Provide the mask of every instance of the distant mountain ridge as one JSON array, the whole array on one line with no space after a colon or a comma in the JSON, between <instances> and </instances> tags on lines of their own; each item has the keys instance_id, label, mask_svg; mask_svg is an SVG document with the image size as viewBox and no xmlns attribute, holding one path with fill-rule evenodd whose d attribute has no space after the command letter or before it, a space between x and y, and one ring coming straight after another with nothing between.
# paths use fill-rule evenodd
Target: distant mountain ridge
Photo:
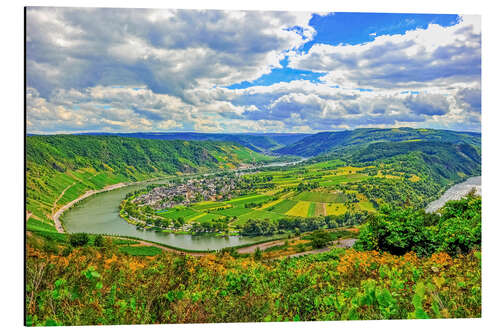
<instances>
[{"instance_id":1,"label":"distant mountain ridge","mask_svg":"<svg viewBox=\"0 0 500 333\"><path fill-rule=\"evenodd\" d=\"M480 150L481 142L481 133L461 132L447 130L425 129L402 128L382 129L364 128L352 130L336 132L322 132L305 137L282 148L275 150L276 153L288 155L296 155L304 157L310 157L328 153L332 154L338 151L346 151L352 148L360 149L374 143L383 142L402 142L431 141L456 144L461 143L465 143L474 146Z\"/></svg>"},{"instance_id":2,"label":"distant mountain ridge","mask_svg":"<svg viewBox=\"0 0 500 333\"><path fill-rule=\"evenodd\" d=\"M301 133L246 133L242 134L232 133L208 133L186 132L146 132L124 133L92 132L90 133L78 133L73 135L106 136L115 136L137 138L147 139L168 140L204 141L218 141L233 142L258 152L265 152L270 153L274 150L294 143L310 135Z\"/></svg>"}]
</instances>

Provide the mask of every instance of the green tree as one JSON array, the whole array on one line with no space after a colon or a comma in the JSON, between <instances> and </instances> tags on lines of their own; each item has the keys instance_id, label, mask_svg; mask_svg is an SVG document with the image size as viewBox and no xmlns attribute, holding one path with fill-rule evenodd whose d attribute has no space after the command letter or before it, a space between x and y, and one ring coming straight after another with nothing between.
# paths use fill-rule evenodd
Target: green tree
<instances>
[{"instance_id":1,"label":"green tree","mask_svg":"<svg viewBox=\"0 0 500 333\"><path fill-rule=\"evenodd\" d=\"M89 241L89 237L88 234L84 233L76 233L74 234L70 234L69 238L70 244L74 247L83 246L87 245Z\"/></svg>"}]
</instances>

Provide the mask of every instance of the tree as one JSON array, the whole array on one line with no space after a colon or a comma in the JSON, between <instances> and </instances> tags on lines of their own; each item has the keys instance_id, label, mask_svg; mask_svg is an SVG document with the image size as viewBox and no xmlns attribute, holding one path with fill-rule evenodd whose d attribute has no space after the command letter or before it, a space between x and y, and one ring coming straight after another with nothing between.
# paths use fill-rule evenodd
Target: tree
<instances>
[{"instance_id":1,"label":"tree","mask_svg":"<svg viewBox=\"0 0 500 333\"><path fill-rule=\"evenodd\" d=\"M89 238L88 234L84 233L76 233L74 234L70 234L69 238L70 244L74 247L80 246L84 246L89 242Z\"/></svg>"},{"instance_id":2,"label":"tree","mask_svg":"<svg viewBox=\"0 0 500 333\"><path fill-rule=\"evenodd\" d=\"M331 240L330 236L328 232L322 229L314 231L311 235L311 242L313 247L316 248L322 248L326 246L330 241Z\"/></svg>"},{"instance_id":3,"label":"tree","mask_svg":"<svg viewBox=\"0 0 500 333\"><path fill-rule=\"evenodd\" d=\"M99 247L103 247L104 245L104 237L101 235L97 235L94 240L94 246Z\"/></svg>"}]
</instances>

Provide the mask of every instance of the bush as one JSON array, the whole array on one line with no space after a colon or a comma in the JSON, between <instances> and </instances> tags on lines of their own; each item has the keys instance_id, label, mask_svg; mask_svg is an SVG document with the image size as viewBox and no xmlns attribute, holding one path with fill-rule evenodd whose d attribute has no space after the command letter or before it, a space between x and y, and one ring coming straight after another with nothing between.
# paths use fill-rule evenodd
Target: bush
<instances>
[{"instance_id":1,"label":"bush","mask_svg":"<svg viewBox=\"0 0 500 333\"><path fill-rule=\"evenodd\" d=\"M97 235L94 239L94 246L99 247L103 247L104 245L104 237L101 235Z\"/></svg>"},{"instance_id":2,"label":"bush","mask_svg":"<svg viewBox=\"0 0 500 333\"><path fill-rule=\"evenodd\" d=\"M48 239L44 241L42 248L45 252L52 253L58 253L58 248L56 244L53 240Z\"/></svg>"},{"instance_id":3,"label":"bush","mask_svg":"<svg viewBox=\"0 0 500 333\"><path fill-rule=\"evenodd\" d=\"M481 198L474 195L470 195L460 200L447 202L441 210L441 214L427 214L423 210L407 209L397 207L383 206L377 215L370 217L366 225L362 227L359 240L355 243L355 248L359 250L369 250L386 251L397 255L401 255L412 251L421 256L427 256L439 251L443 251L453 255L469 252L472 248L479 248L481 241Z\"/></svg>"},{"instance_id":4,"label":"bush","mask_svg":"<svg viewBox=\"0 0 500 333\"><path fill-rule=\"evenodd\" d=\"M315 248L322 248L326 246L331 239L329 233L324 230L320 229L322 230L317 230L313 232L310 236L312 246Z\"/></svg>"},{"instance_id":5,"label":"bush","mask_svg":"<svg viewBox=\"0 0 500 333\"><path fill-rule=\"evenodd\" d=\"M70 234L69 238L70 244L74 247L83 246L87 245L89 241L89 237L88 234L84 233L76 233L74 234Z\"/></svg>"}]
</instances>

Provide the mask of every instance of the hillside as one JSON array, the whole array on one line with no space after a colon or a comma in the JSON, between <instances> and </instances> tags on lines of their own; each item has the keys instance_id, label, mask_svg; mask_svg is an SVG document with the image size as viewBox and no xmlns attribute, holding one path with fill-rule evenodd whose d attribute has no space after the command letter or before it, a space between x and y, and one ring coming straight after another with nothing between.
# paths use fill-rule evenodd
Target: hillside
<instances>
[{"instance_id":1,"label":"hillside","mask_svg":"<svg viewBox=\"0 0 500 333\"><path fill-rule=\"evenodd\" d=\"M110 135L125 137L148 139L165 140L208 141L218 141L233 142L258 152L269 152L284 146L292 144L306 137L309 134L291 133L262 133L234 134L205 133L185 132L181 132L161 133L163 132L151 133L140 132L134 133L103 133L98 132L94 133L86 133L80 135L91 135L95 136Z\"/></svg>"},{"instance_id":2,"label":"hillside","mask_svg":"<svg viewBox=\"0 0 500 333\"><path fill-rule=\"evenodd\" d=\"M439 184L446 184L450 181L458 181L465 176L478 175L481 173L481 157L477 151L472 145L465 143L454 144L431 141L414 141L410 142L382 142L371 144L364 148L344 154L344 159L353 163L362 163L373 164L374 161L394 165L396 171L404 173L418 172L420 174L425 174L430 177Z\"/></svg>"},{"instance_id":3,"label":"hillside","mask_svg":"<svg viewBox=\"0 0 500 333\"><path fill-rule=\"evenodd\" d=\"M358 149L363 146L378 142L428 141L433 141L451 143L466 143L474 146L480 149L481 141L481 133L459 132L444 130L403 128L383 129L373 129L367 128L349 131L331 132L323 132L308 136L296 142L276 150L277 153L309 157L327 153L333 153L355 147Z\"/></svg>"},{"instance_id":4,"label":"hillside","mask_svg":"<svg viewBox=\"0 0 500 333\"><path fill-rule=\"evenodd\" d=\"M239 145L225 142L166 141L130 138L114 136L92 136L52 135L50 136L31 136L26 138L26 182L27 210L33 214L32 219L37 219L43 223L51 223L51 216L55 209L73 200L90 189L100 189L108 185L124 182L137 181L154 177L217 169L232 169L243 163L257 163L273 159Z\"/></svg>"}]
</instances>

